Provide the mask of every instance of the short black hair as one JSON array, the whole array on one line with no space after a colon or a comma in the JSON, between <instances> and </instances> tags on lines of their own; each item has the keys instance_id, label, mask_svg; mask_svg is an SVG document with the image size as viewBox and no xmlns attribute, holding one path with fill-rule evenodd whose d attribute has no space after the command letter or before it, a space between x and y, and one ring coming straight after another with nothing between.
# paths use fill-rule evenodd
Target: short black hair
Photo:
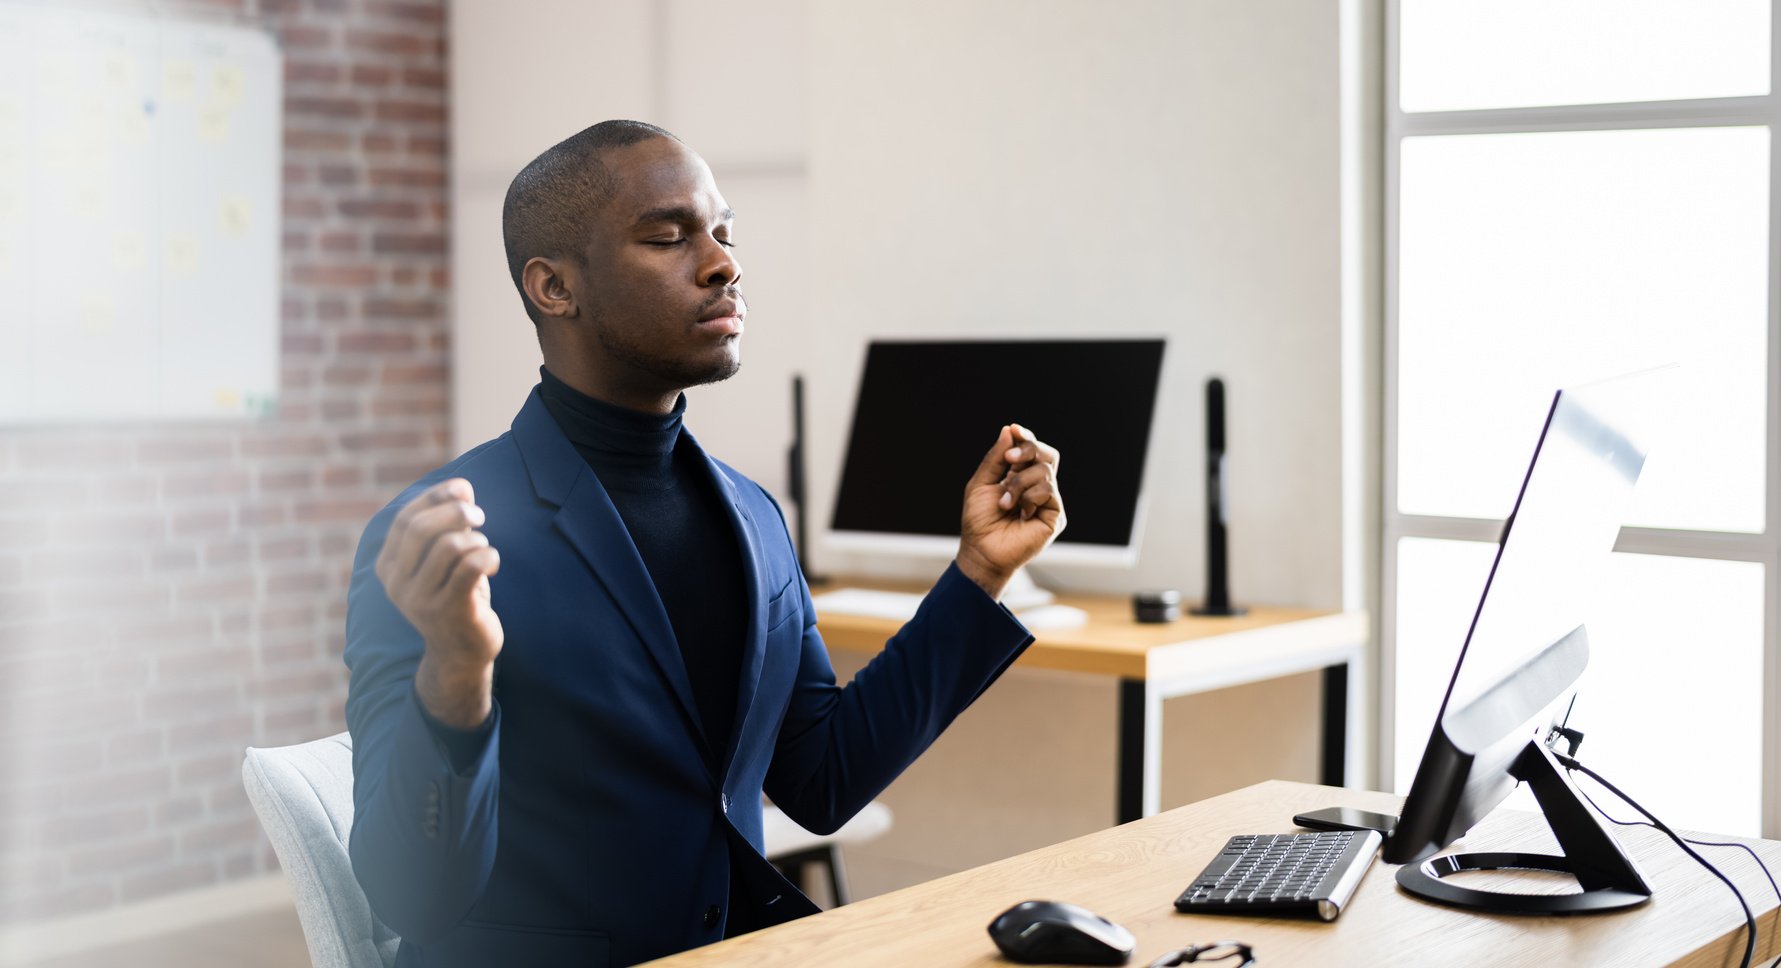
<instances>
[{"instance_id":1,"label":"short black hair","mask_svg":"<svg viewBox=\"0 0 1781 968\"><path fill-rule=\"evenodd\" d=\"M615 181L601 158L608 149L630 146L654 138L678 139L662 127L634 120L608 120L588 127L543 152L516 175L506 193L503 210L503 240L511 277L534 324L541 322L536 307L524 291L522 272L527 262L534 257L583 259L591 218L611 196Z\"/></svg>"}]
</instances>

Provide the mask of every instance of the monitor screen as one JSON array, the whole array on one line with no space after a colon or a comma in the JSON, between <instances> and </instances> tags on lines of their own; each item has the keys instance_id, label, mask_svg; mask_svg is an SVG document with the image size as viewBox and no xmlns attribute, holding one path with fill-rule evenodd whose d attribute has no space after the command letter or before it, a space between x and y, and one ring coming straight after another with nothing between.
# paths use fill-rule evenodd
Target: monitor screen
<instances>
[{"instance_id":1,"label":"monitor screen","mask_svg":"<svg viewBox=\"0 0 1781 968\"><path fill-rule=\"evenodd\" d=\"M1514 764L1526 744L1543 733L1586 666L1590 647L1584 613L1624 520L1654 434L1661 427L1670 369L1641 373L1560 391L1555 397L1522 487L1500 536L1497 553L1396 829L1385 845L1384 857L1391 864L1423 859L1462 835L1507 796L1520 779Z\"/></svg>"},{"instance_id":2,"label":"monitor screen","mask_svg":"<svg viewBox=\"0 0 1781 968\"><path fill-rule=\"evenodd\" d=\"M957 539L963 487L1005 424L1017 422L1062 453L1058 478L1070 519L1056 546L1135 551L1141 529L1141 491L1164 351L1163 339L1110 340L874 341L868 348L831 525L838 538L853 534Z\"/></svg>"}]
</instances>

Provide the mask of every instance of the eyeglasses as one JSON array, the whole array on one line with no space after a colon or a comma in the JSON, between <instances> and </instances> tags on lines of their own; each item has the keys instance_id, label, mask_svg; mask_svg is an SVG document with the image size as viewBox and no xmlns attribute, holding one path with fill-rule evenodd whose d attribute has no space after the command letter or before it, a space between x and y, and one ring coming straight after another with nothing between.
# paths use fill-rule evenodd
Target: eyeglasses
<instances>
[{"instance_id":1,"label":"eyeglasses","mask_svg":"<svg viewBox=\"0 0 1781 968\"><path fill-rule=\"evenodd\" d=\"M1151 963L1149 968L1171 968L1185 964L1206 963L1234 958L1241 959L1236 968L1252 968L1256 963L1253 950L1249 945L1235 941L1221 941L1206 945L1192 945L1167 953Z\"/></svg>"}]
</instances>

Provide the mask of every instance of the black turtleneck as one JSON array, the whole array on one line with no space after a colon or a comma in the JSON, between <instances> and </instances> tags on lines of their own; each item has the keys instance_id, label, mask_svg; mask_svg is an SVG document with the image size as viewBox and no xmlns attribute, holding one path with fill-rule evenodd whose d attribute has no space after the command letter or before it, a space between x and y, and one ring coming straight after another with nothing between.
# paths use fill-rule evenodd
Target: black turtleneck
<instances>
[{"instance_id":1,"label":"black turtleneck","mask_svg":"<svg viewBox=\"0 0 1781 968\"><path fill-rule=\"evenodd\" d=\"M681 430L686 401L683 395L669 415L655 415L612 405L580 393L541 367L541 399L549 413L588 464L612 500L642 558L667 613L684 662L707 742L706 761L718 773L732 733L748 614L740 547L728 513L700 454Z\"/></svg>"}]
</instances>

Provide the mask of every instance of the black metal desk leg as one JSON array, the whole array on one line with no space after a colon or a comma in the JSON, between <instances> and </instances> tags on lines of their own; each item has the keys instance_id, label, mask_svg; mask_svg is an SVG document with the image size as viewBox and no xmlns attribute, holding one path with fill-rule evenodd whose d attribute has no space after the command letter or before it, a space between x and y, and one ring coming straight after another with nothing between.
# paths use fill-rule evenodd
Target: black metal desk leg
<instances>
[{"instance_id":1,"label":"black metal desk leg","mask_svg":"<svg viewBox=\"0 0 1781 968\"><path fill-rule=\"evenodd\" d=\"M1347 662L1323 668L1320 783L1332 786L1344 786L1346 779L1347 709L1349 669Z\"/></svg>"},{"instance_id":2,"label":"black metal desk leg","mask_svg":"<svg viewBox=\"0 0 1781 968\"><path fill-rule=\"evenodd\" d=\"M1116 769L1117 805L1116 823L1122 824L1142 817L1143 793L1145 718L1146 693L1144 680L1123 678L1119 682L1118 756Z\"/></svg>"}]
</instances>

